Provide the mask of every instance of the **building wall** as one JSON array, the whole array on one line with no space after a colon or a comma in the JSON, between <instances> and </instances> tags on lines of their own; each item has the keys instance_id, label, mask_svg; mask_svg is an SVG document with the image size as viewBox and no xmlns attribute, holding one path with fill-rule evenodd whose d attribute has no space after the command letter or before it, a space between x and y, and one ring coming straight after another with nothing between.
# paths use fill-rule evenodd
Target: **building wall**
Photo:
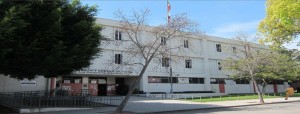
<instances>
[{"instance_id":1,"label":"building wall","mask_svg":"<svg viewBox=\"0 0 300 114\"><path fill-rule=\"evenodd\" d=\"M10 76L5 76L1 74L0 75L0 92L11 92L28 91L34 91L47 90L47 88L48 80L45 78L40 76L36 78L31 81L22 80L18 80L13 78L8 77ZM35 84L24 84L28 82L31 82L29 83L35 82Z\"/></svg>"},{"instance_id":2,"label":"building wall","mask_svg":"<svg viewBox=\"0 0 300 114\"><path fill-rule=\"evenodd\" d=\"M189 83L173 83L173 92L194 91L209 91L220 92L219 84L211 84L211 78L217 78L228 79L229 72L225 72L218 63L229 57L235 58L236 55L242 55L239 51L242 47L237 41L218 37L206 35L202 37L176 38L167 42L167 46L175 47L179 45L183 45L184 40L189 40L189 48L174 49L170 52L172 63L171 62L173 77L180 78L204 78L204 83L193 84ZM97 22L105 27L100 33L108 40L102 41L101 45L102 51L99 57L91 61L91 65L83 70L74 72L72 75L82 76L82 84L75 85L79 90L80 88L85 89L96 88L89 86L88 77L107 77L107 94L111 95L115 94L116 83L115 82L115 77L125 77L125 84L130 85L133 81L133 77L138 77L142 67L138 64L131 65L125 64L115 64L115 54L122 54L122 63L143 63L143 58L139 55L132 53L136 48L132 48L132 44L126 34L122 34L122 40L115 40L115 30L120 30L120 22L107 19L98 19ZM158 57L153 59L137 87L140 91L149 92L170 92L171 84L169 83L148 83L148 76L159 76L170 77L170 67L162 67L161 58L163 57ZM0 75L0 92L22 91L45 90L48 84L49 86L47 79L40 77L36 78L36 84L33 86L25 86L20 84L21 82L15 79L13 79ZM252 83L248 84L233 84L227 83L225 86L225 93L253 93L254 89ZM139 40L143 43L145 43L153 40L154 35L147 31L141 31L138 35ZM192 59L192 68L186 68L185 63L187 59ZM259 45L254 45L256 49L254 50L267 50L267 47ZM274 92L274 89L272 85L268 85L265 92ZM283 92L286 87L282 85L277 85L278 92ZM219 53L216 47L217 43L221 45L221 50ZM236 47L237 53L233 52L233 47Z\"/></svg>"},{"instance_id":3,"label":"building wall","mask_svg":"<svg viewBox=\"0 0 300 114\"><path fill-rule=\"evenodd\" d=\"M170 54L172 62L171 64L173 72L173 76L178 78L182 77L193 78L204 78L204 84L185 84L173 83L173 92L190 91L219 91L219 86L216 84L210 84L212 78L217 78L228 79L229 72L225 72L224 69L220 68L218 63L229 57L234 57L242 54L238 50L243 48L237 41L218 37L205 35L204 37L176 38L171 41L167 41L167 46L174 47L181 45L183 45L184 40L189 40L189 48L181 48L172 50ZM114 64L115 57L114 59L115 54L122 54L122 61L125 63L143 63L143 60L141 56L132 54L135 49L130 47L132 44L126 34L122 34L122 40L115 40L115 30L120 30L120 22L107 19L98 19L97 22L106 28L101 32L108 40L102 42L101 47L103 50L100 57L93 60L91 66L87 69L100 70L99 72L77 72L73 74L92 76L123 77L137 77L140 72L142 67L137 64L133 65L121 64ZM170 71L169 67L163 67L161 62L162 60L162 56L153 59L146 71L139 84L138 89L145 92L170 92L171 83L148 83L148 76L170 77ZM225 93L253 93L253 84L237 84L235 85L225 84ZM155 38L154 34L147 31L141 31L138 35L138 39L143 43L150 42ZM192 60L192 68L185 68L185 62L188 58ZM267 49L267 47L259 45L253 45L258 49ZM221 51L217 52L216 45L221 44ZM124 83L131 84L132 80L128 80ZM233 50L233 47L236 47L236 54ZM282 90L281 89L278 85L278 90ZM109 84L109 86L113 86L113 84Z\"/></svg>"}]
</instances>

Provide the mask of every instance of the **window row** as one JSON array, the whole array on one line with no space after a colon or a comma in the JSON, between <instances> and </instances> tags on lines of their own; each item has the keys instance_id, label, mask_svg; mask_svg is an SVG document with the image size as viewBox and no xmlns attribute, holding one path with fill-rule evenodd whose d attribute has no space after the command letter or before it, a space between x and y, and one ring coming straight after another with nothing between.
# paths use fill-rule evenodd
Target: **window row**
<instances>
[{"instance_id":1,"label":"window row","mask_svg":"<svg viewBox=\"0 0 300 114\"><path fill-rule=\"evenodd\" d=\"M171 79L171 77L167 77L153 76L149 76L148 79L148 83L171 83L171 82L172 81L172 83L177 83L188 84L204 84L204 78L196 78L180 77L172 77L172 80Z\"/></svg>"},{"instance_id":2,"label":"window row","mask_svg":"<svg viewBox=\"0 0 300 114\"><path fill-rule=\"evenodd\" d=\"M169 67L170 61L170 59L168 58L162 58L162 67ZM185 62L185 68L192 68L192 60L190 59L186 59Z\"/></svg>"},{"instance_id":3,"label":"window row","mask_svg":"<svg viewBox=\"0 0 300 114\"><path fill-rule=\"evenodd\" d=\"M218 52L222 52L222 48L221 44L216 44L216 51ZM233 45L232 49L232 53L236 54L237 52L236 46L235 48Z\"/></svg>"},{"instance_id":4,"label":"window row","mask_svg":"<svg viewBox=\"0 0 300 114\"><path fill-rule=\"evenodd\" d=\"M115 40L122 40L122 31L119 30L115 30ZM216 44L216 51L218 52L222 52L222 48L221 44ZM184 40L183 45L184 48L189 48L189 40ZM167 39L166 37L161 37L161 43L162 45L166 45ZM232 52L235 53L236 53L236 47L232 47Z\"/></svg>"},{"instance_id":5,"label":"window row","mask_svg":"<svg viewBox=\"0 0 300 114\"><path fill-rule=\"evenodd\" d=\"M162 67L169 67L170 65L170 59L168 58L162 58ZM115 54L115 64L121 64L122 62L122 54ZM192 68L192 60L191 59L187 59L186 61L185 59L185 67L188 68Z\"/></svg>"}]
</instances>

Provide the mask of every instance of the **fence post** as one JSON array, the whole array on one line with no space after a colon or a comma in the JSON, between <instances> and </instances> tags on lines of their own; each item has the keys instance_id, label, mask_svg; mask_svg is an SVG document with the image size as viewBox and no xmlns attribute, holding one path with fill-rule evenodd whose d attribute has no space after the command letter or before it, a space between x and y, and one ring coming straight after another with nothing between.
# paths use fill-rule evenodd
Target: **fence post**
<instances>
[{"instance_id":1,"label":"fence post","mask_svg":"<svg viewBox=\"0 0 300 114\"><path fill-rule=\"evenodd\" d=\"M41 96L37 96L39 97L39 106L41 109Z\"/></svg>"},{"instance_id":2,"label":"fence post","mask_svg":"<svg viewBox=\"0 0 300 114\"><path fill-rule=\"evenodd\" d=\"M200 102L202 102L202 96L200 96Z\"/></svg>"}]
</instances>

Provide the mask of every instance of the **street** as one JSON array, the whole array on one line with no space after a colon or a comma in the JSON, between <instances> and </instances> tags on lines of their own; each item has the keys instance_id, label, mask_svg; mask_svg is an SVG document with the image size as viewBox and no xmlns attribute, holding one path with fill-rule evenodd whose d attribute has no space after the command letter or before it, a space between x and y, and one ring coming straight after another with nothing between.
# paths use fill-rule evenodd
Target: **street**
<instances>
[{"instance_id":1,"label":"street","mask_svg":"<svg viewBox=\"0 0 300 114\"><path fill-rule=\"evenodd\" d=\"M212 114L299 114L300 110L299 105L300 107L300 102L291 102L289 103L268 104L264 105L247 106L228 108L224 108L208 109L194 110L184 111L180 111L164 113L165 114L209 114L207 113Z\"/></svg>"}]
</instances>

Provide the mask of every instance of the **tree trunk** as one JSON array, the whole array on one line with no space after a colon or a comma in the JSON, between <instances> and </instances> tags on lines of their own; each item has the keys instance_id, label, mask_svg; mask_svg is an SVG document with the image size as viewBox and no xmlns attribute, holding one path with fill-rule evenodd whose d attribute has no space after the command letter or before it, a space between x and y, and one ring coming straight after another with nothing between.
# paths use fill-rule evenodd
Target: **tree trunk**
<instances>
[{"instance_id":1,"label":"tree trunk","mask_svg":"<svg viewBox=\"0 0 300 114\"><path fill-rule=\"evenodd\" d=\"M117 108L114 112L115 113L121 113L125 106L129 100L129 99L133 93L134 90L136 85L140 82L140 80L143 76L143 75L145 72L147 68L149 63L146 63L145 67L144 65L143 68L138 77L136 78L135 79L133 83L130 87L128 92L126 96L122 102Z\"/></svg>"},{"instance_id":2,"label":"tree trunk","mask_svg":"<svg viewBox=\"0 0 300 114\"><path fill-rule=\"evenodd\" d=\"M252 80L254 83L255 88L259 97L260 103L263 104L265 103L261 92L259 87L254 77L255 76L251 76Z\"/></svg>"},{"instance_id":3,"label":"tree trunk","mask_svg":"<svg viewBox=\"0 0 300 114\"><path fill-rule=\"evenodd\" d=\"M247 65L249 70L250 75L255 87L257 94L258 92L259 99L261 104L264 104L263 96L262 95L258 85L256 81L256 79L254 75L253 71L249 64Z\"/></svg>"}]
</instances>

